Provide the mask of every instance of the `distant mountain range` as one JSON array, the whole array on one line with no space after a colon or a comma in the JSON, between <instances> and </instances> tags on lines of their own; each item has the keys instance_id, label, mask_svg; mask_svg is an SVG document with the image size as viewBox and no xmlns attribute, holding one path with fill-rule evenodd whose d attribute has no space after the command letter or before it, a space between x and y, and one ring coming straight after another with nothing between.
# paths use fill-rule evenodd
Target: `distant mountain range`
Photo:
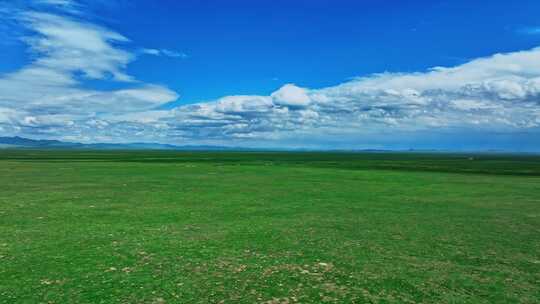
<instances>
[{"instance_id":1,"label":"distant mountain range","mask_svg":"<svg viewBox=\"0 0 540 304\"><path fill-rule=\"evenodd\" d=\"M155 150L181 150L206 151L247 150L254 150L243 148L233 147L211 146L203 145L199 146L193 145L180 146L154 143L99 143L87 144L72 142L66 142L55 140L36 140L16 136L14 137L0 137L0 148L12 148L41 149L86 149L109 150L144 150L148 149Z\"/></svg>"},{"instance_id":2,"label":"distant mountain range","mask_svg":"<svg viewBox=\"0 0 540 304\"><path fill-rule=\"evenodd\" d=\"M294 149L272 148L256 148L234 147L222 146L200 145L176 145L153 143L96 143L88 144L73 142L67 142L56 140L38 140L14 136L16 137L0 137L0 149L77 149L100 150L166 150L189 151L291 151L302 152L315 151L338 152L368 152L372 153L401 152L426 153L467 153L471 152L480 153L508 153L511 151L495 150L484 150L466 151L430 149L402 149L398 150L370 149L308 149L298 148ZM530 152L529 153L537 154L540 152ZM528 153L526 152L512 152L515 153Z\"/></svg>"}]
</instances>

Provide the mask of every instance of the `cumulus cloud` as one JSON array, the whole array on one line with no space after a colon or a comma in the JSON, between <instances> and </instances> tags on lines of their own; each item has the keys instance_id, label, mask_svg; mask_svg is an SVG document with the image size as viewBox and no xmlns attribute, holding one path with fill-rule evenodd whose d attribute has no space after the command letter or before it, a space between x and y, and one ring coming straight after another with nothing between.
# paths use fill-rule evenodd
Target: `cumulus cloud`
<instances>
[{"instance_id":1,"label":"cumulus cloud","mask_svg":"<svg viewBox=\"0 0 540 304\"><path fill-rule=\"evenodd\" d=\"M460 132L475 132L517 134L528 132L540 135L540 48L484 57L453 67L436 67L424 72L410 73L386 73L370 75L327 88L307 88L288 83L269 95L244 95L226 96L213 101L180 106L169 110L158 110L159 106L178 99L178 94L164 86L142 83L126 72L126 66L137 57L121 46L130 43L128 38L111 30L71 17L30 11L22 13L15 18L34 34L24 38L34 59L30 64L15 72L0 76L0 127L3 133L85 141L155 141L173 143L212 143L247 144L255 142L298 143L299 139L336 141L340 139L347 140L396 138L396 134L427 134L434 131L456 134ZM84 88L84 79L119 82L124 88L110 91ZM182 57L181 53L159 49L141 49L139 53L160 56Z\"/></svg>"},{"instance_id":2,"label":"cumulus cloud","mask_svg":"<svg viewBox=\"0 0 540 304\"><path fill-rule=\"evenodd\" d=\"M273 138L308 133L315 137L330 133L343 134L367 134L391 132L467 129L510 132L538 128L540 121L540 48L530 50L492 56L475 60L459 66L447 68L438 67L422 73L392 73L378 74L356 79L337 86L319 89L303 89L291 84L285 85L269 96L229 96L213 102L186 106L175 109L175 119L168 118L170 124L183 131L183 136L226 138Z\"/></svg>"},{"instance_id":3,"label":"cumulus cloud","mask_svg":"<svg viewBox=\"0 0 540 304\"><path fill-rule=\"evenodd\" d=\"M286 84L277 91L272 94L273 102L279 105L290 106L297 106L302 107L307 106L310 102L310 98L308 95L306 90L298 87L293 84Z\"/></svg>"}]
</instances>

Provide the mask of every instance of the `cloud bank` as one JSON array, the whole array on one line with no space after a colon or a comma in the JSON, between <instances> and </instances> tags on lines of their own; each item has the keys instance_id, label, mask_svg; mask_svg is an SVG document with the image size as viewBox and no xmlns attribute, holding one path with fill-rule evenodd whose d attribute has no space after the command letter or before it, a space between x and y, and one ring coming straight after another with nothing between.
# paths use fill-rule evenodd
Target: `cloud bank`
<instances>
[{"instance_id":1,"label":"cloud bank","mask_svg":"<svg viewBox=\"0 0 540 304\"><path fill-rule=\"evenodd\" d=\"M180 106L169 110L159 110L160 106L177 99L179 95L166 87L142 82L127 73L125 67L138 56L122 47L131 40L118 33L71 16L30 11L23 11L14 18L32 33L22 39L27 44L32 62L17 71L0 76L0 132L5 134L84 141L153 141L178 144L213 143L236 145L254 145L287 146L346 142L347 147L353 148L361 144L402 140L404 135L417 139L425 134L441 133L455 136L475 132L482 134L529 134L536 139L540 133L540 48L490 56L473 60L455 67L436 67L424 72L412 73L382 73L358 78L336 86L314 89L300 87L294 84L286 84L268 96L246 95L227 96L214 101ZM85 88L84 84L87 79L123 83L126 88L108 91ZM181 53L164 50L143 48L142 53L159 56L182 57ZM51 5L67 5L72 1L49 1Z\"/></svg>"}]
</instances>

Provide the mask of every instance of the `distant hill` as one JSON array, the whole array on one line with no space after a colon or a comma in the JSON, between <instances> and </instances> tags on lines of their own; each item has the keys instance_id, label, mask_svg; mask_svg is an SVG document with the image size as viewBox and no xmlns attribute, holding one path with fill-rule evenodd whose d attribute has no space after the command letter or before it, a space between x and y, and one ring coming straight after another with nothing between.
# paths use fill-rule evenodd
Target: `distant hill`
<instances>
[{"instance_id":1,"label":"distant hill","mask_svg":"<svg viewBox=\"0 0 540 304\"><path fill-rule=\"evenodd\" d=\"M127 143L123 144L119 143L100 143L86 144L74 142L66 142L55 140L36 140L16 136L14 137L0 137L0 149L16 148L35 149L85 149L108 150L171 150L214 151L223 151L232 150L236 151L241 150L255 150L251 149L233 147L212 146L204 145L200 146L194 145L181 146L153 143Z\"/></svg>"},{"instance_id":2,"label":"distant hill","mask_svg":"<svg viewBox=\"0 0 540 304\"><path fill-rule=\"evenodd\" d=\"M15 137L0 137L0 147L24 147L28 148L49 147L63 147L63 148L79 146L83 144L76 143L72 143L64 142L56 140L37 140L19 137L17 136Z\"/></svg>"},{"instance_id":3,"label":"distant hill","mask_svg":"<svg viewBox=\"0 0 540 304\"><path fill-rule=\"evenodd\" d=\"M381 149L316 149L298 148L294 149L274 148L256 148L234 147L222 146L200 145L176 145L153 143L97 143L87 144L75 142L67 142L56 140L37 140L16 136L14 137L0 137L0 149L77 149L100 150L165 150L188 151L254 151L283 151L300 152L319 151L334 152L353 153L357 152L380 153L405 152L414 153L462 153L469 152L494 154L507 153L509 151L497 150L459 151L430 149L385 150ZM535 154L538 152L530 152Z\"/></svg>"}]
</instances>

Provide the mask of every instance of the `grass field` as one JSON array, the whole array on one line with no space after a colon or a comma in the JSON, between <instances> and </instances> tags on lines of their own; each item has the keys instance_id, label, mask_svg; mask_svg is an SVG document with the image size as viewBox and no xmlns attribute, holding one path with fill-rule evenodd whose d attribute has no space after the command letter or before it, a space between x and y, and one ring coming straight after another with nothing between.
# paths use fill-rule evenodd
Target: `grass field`
<instances>
[{"instance_id":1,"label":"grass field","mask_svg":"<svg viewBox=\"0 0 540 304\"><path fill-rule=\"evenodd\" d=\"M540 303L540 156L389 153L239 153L40 151L0 150L0 303Z\"/></svg>"}]
</instances>

